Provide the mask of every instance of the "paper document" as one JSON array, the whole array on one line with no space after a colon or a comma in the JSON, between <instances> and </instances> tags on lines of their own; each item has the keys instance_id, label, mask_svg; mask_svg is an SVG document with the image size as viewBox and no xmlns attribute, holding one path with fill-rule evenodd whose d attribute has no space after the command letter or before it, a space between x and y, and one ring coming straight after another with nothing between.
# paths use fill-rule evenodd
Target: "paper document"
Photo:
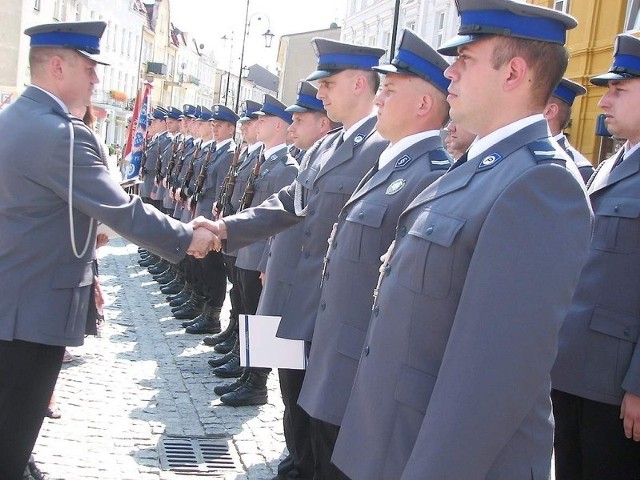
<instances>
[{"instance_id":1,"label":"paper document","mask_svg":"<svg viewBox=\"0 0 640 480\"><path fill-rule=\"evenodd\" d=\"M97 228L97 230L96 234L98 235L103 234L107 235L109 239L120 237L120 235L115 231L105 224L104 223L100 223Z\"/></svg>"},{"instance_id":2,"label":"paper document","mask_svg":"<svg viewBox=\"0 0 640 480\"><path fill-rule=\"evenodd\" d=\"M241 366L299 369L306 369L306 358L304 341L278 338L276 334L281 318L276 316L250 315L241 315L239 324L240 344L240 362Z\"/></svg>"}]
</instances>

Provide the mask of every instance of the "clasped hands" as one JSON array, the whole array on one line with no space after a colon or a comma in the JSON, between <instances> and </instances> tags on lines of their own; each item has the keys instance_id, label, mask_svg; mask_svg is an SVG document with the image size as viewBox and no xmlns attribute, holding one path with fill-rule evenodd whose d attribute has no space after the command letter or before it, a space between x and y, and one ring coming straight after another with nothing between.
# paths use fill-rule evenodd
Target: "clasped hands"
<instances>
[{"instance_id":1,"label":"clasped hands","mask_svg":"<svg viewBox=\"0 0 640 480\"><path fill-rule=\"evenodd\" d=\"M189 222L193 229L193 236L189 247L187 253L197 258L203 258L211 251L220 251L222 247L222 240L226 238L226 226L222 220L212 221L202 216L200 216Z\"/></svg>"}]
</instances>

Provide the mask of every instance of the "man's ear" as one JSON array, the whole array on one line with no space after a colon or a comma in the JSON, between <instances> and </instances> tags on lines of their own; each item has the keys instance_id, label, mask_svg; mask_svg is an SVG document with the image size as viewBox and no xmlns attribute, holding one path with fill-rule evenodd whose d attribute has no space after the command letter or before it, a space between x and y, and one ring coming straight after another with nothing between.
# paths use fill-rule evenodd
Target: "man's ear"
<instances>
[{"instance_id":1,"label":"man's ear","mask_svg":"<svg viewBox=\"0 0 640 480\"><path fill-rule=\"evenodd\" d=\"M559 111L559 106L555 103L548 103L543 111L544 116L547 121L552 119L556 117Z\"/></svg>"},{"instance_id":2,"label":"man's ear","mask_svg":"<svg viewBox=\"0 0 640 480\"><path fill-rule=\"evenodd\" d=\"M520 86L528 81L533 81L530 70L525 60L521 57L516 56L509 61L507 65L507 76L504 85L508 92Z\"/></svg>"},{"instance_id":3,"label":"man's ear","mask_svg":"<svg viewBox=\"0 0 640 480\"><path fill-rule=\"evenodd\" d=\"M59 81L64 78L64 72L66 65L65 59L58 55L52 55L49 60L47 64L50 76L54 78Z\"/></svg>"}]
</instances>

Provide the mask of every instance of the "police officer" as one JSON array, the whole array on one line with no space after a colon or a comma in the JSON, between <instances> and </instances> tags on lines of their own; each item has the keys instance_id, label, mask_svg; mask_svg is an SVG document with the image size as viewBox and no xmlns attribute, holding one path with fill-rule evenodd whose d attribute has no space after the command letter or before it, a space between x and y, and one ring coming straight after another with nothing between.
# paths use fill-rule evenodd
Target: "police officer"
<instances>
[{"instance_id":1,"label":"police officer","mask_svg":"<svg viewBox=\"0 0 640 480\"><path fill-rule=\"evenodd\" d=\"M568 56L564 46L566 29L576 27L575 19L558 11L508 0L457 0L460 17L459 35L438 49L441 54L458 56L444 74L451 82L447 92L451 118L479 137L449 171L419 194L399 216L394 242L383 263L358 369L332 457L334 464L353 480L398 479L513 479L550 477L553 430L550 400L550 373L557 345L557 333L569 304L588 250L592 216L576 166L550 137L543 111L547 101L565 71ZM347 341L340 349L350 351Z\"/></svg>"},{"instance_id":2,"label":"police officer","mask_svg":"<svg viewBox=\"0 0 640 480\"><path fill-rule=\"evenodd\" d=\"M594 170L593 165L577 150L570 144L563 130L569 126L571 119L571 109L575 99L577 96L584 95L587 91L585 87L566 78L563 78L555 89L546 106L544 114L547 119L552 135L561 147L571 158L576 164L585 183L589 180Z\"/></svg>"},{"instance_id":3,"label":"police officer","mask_svg":"<svg viewBox=\"0 0 640 480\"><path fill-rule=\"evenodd\" d=\"M158 207L157 201L151 199L150 197L153 190L157 162L163 149L168 145L169 139L166 121L168 114L167 110L161 107L155 107L150 118L152 119L147 132L151 137L147 144L146 157L146 162L141 171L141 178L143 182L140 186L140 195L145 201Z\"/></svg>"},{"instance_id":4,"label":"police officer","mask_svg":"<svg viewBox=\"0 0 640 480\"><path fill-rule=\"evenodd\" d=\"M294 271L291 289L281 308L281 320L277 334L281 338L301 339L311 343L320 296L320 278L329 235L339 212L366 173L377 161L380 154L388 144L375 129L377 119L373 109L373 101L379 85L379 76L370 68L378 65L379 59L384 53L382 49L360 46L317 37L311 42L318 57L317 69L307 77L307 81L319 80L317 98L321 100L330 119L343 124L343 128L327 135L307 150L301 165L301 172L295 182L262 204L238 215L227 217L221 222L202 224L224 237L228 236L227 248L236 248L277 233L296 223L303 223L303 239L296 250L302 251L298 261L290 267ZM271 262L287 263L291 252L273 249ZM300 385L300 381L291 383L288 398L295 405ZM293 422L299 421L308 423L308 416L292 417ZM309 427L292 425L293 429Z\"/></svg>"},{"instance_id":5,"label":"police officer","mask_svg":"<svg viewBox=\"0 0 640 480\"><path fill-rule=\"evenodd\" d=\"M0 303L0 479L15 480L22 477L38 433L61 366L65 347L82 345L86 329L95 328L95 318L89 317L89 307L93 302L93 280L97 222L103 222L132 241L173 261L178 261L188 252L204 255L213 238L165 216L136 196L127 195L109 173L96 137L85 124L69 112L86 109L98 79L95 68L100 59L100 39L106 27L105 21L61 22L31 27L24 32L32 38L29 59L32 83L19 98L0 113L1 131L12 131L0 144L0 283L3 292ZM38 141L33 141L33 131L38 131Z\"/></svg>"},{"instance_id":6,"label":"police officer","mask_svg":"<svg viewBox=\"0 0 640 480\"><path fill-rule=\"evenodd\" d=\"M287 130L292 120L291 114L285 111L286 106L273 97L267 94L258 115L256 139L264 144L260 155L247 182L239 210L248 208L253 204L259 204L284 187L292 183L298 174L298 164L289 154L286 144ZM235 263L237 270L237 285L240 293L243 314L255 314L262 290L262 284L260 266L262 259L266 256L268 245L265 239L239 249ZM248 368L245 382L236 389L221 396L221 402L226 405L237 406L263 404L267 402L266 382L271 369L265 368ZM231 363L214 370L215 375L227 367L233 368Z\"/></svg>"},{"instance_id":7,"label":"police officer","mask_svg":"<svg viewBox=\"0 0 640 480\"><path fill-rule=\"evenodd\" d=\"M591 83L608 89L598 103L605 115L607 128L615 138L628 139L621 150L599 165L587 188L595 216L595 227L587 262L581 273L576 293L560 332L558 355L552 373L553 405L556 424L555 439L556 478L560 480L577 478L592 479L607 478L640 479L640 350L638 343L640 328L640 298L637 287L640 283L640 253L639 249L640 207L640 39L622 33L615 40L613 64L607 73L592 78Z\"/></svg>"},{"instance_id":8,"label":"police officer","mask_svg":"<svg viewBox=\"0 0 640 480\"><path fill-rule=\"evenodd\" d=\"M390 65L373 68L385 75L382 88L375 101L378 111L378 132L391 143L343 208L334 227L325 261L322 291L308 364L298 403L311 417L311 437L315 448L316 478L346 478L329 462L353 382L371 315L372 293L378 280L380 257L388 248L394 237L397 218L415 196L439 177L451 166L451 159L444 149L440 133L448 119L447 88L450 84L443 72L450 65L427 44L409 30L404 30L395 56Z\"/></svg>"}]
</instances>

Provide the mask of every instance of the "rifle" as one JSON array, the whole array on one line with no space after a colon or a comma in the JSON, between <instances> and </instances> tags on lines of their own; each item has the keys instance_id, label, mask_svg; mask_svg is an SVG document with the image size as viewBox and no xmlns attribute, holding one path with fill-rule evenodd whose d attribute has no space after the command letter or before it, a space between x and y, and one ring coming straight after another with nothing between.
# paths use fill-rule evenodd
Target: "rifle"
<instances>
[{"instance_id":1,"label":"rifle","mask_svg":"<svg viewBox=\"0 0 640 480\"><path fill-rule=\"evenodd\" d=\"M147 161L148 145L147 138L145 134L143 141L142 150L141 162L140 166L139 175L140 180L143 180L146 175L147 171L146 166Z\"/></svg>"},{"instance_id":2,"label":"rifle","mask_svg":"<svg viewBox=\"0 0 640 480\"><path fill-rule=\"evenodd\" d=\"M176 191L178 186L177 183L185 161L187 156L186 150L183 142L179 163L175 166L174 174L170 178L170 183L172 196L175 196Z\"/></svg>"},{"instance_id":3,"label":"rifle","mask_svg":"<svg viewBox=\"0 0 640 480\"><path fill-rule=\"evenodd\" d=\"M157 183L160 184L163 178L162 171L162 163L161 156L162 152L160 146L160 139L158 139L158 151L157 155L155 176L156 180Z\"/></svg>"},{"instance_id":4,"label":"rifle","mask_svg":"<svg viewBox=\"0 0 640 480\"><path fill-rule=\"evenodd\" d=\"M255 193L255 182L258 177L260 170L264 149L264 145L263 145L255 165L248 179L245 190L240 200L239 211L243 210L250 207Z\"/></svg>"},{"instance_id":5,"label":"rifle","mask_svg":"<svg viewBox=\"0 0 640 480\"><path fill-rule=\"evenodd\" d=\"M223 217L235 213L231 204L231 200L235 186L237 172L236 171L241 153L242 141L236 147L232 161L228 172L223 181L218 199L215 206L215 214L218 218L221 214Z\"/></svg>"},{"instance_id":6,"label":"rifle","mask_svg":"<svg viewBox=\"0 0 640 480\"><path fill-rule=\"evenodd\" d=\"M167 166L167 168L164 179L165 178L167 182L167 186L171 186L172 174L176 161L176 157L178 153L178 150L183 150L184 140L185 139L181 138L178 140L173 142L172 149L172 154Z\"/></svg>"},{"instance_id":7,"label":"rifle","mask_svg":"<svg viewBox=\"0 0 640 480\"><path fill-rule=\"evenodd\" d=\"M200 155L202 149L203 139L198 144L189 164L188 168L180 188L180 198L182 201L186 201L188 196L187 193L188 186L193 176L194 170L194 164L196 160Z\"/></svg>"},{"instance_id":8,"label":"rifle","mask_svg":"<svg viewBox=\"0 0 640 480\"><path fill-rule=\"evenodd\" d=\"M190 206L191 210L192 219L195 214L197 204L202 194L202 189L207 175L207 171L214 148L212 146L208 151L204 160L201 166L194 188L194 192L192 197Z\"/></svg>"}]
</instances>

